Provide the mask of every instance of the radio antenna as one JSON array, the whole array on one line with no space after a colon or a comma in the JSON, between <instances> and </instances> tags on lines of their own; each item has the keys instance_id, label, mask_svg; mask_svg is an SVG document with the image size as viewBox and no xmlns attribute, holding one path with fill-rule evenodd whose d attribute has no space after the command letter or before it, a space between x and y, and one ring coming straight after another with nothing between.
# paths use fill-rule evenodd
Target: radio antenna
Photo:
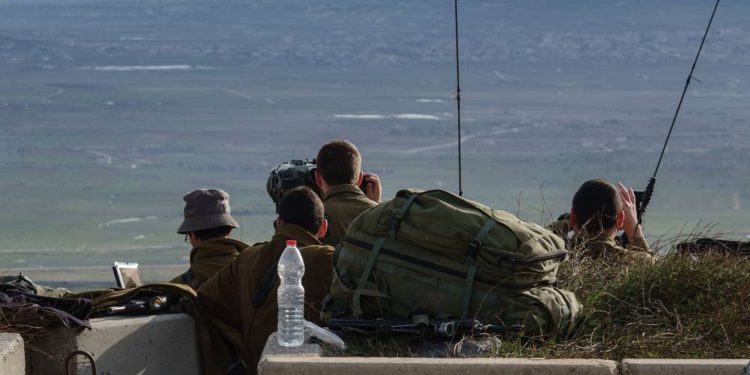
<instances>
[{"instance_id":1,"label":"radio antenna","mask_svg":"<svg viewBox=\"0 0 750 375\"><path fill-rule=\"evenodd\" d=\"M457 109L457 134L458 156L458 178L459 196L462 196L463 192L462 187L462 151L461 122L461 99L460 76L459 42L458 13L458 0L454 0L454 10L455 32L455 46L456 68L456 94L455 94Z\"/></svg>"},{"instance_id":2,"label":"radio antenna","mask_svg":"<svg viewBox=\"0 0 750 375\"><path fill-rule=\"evenodd\" d=\"M643 213L650 202L654 189L657 174L668 144L685 96L691 81L694 79L693 74L700 55L713 20L720 2L720 0L716 0L715 5L702 39L698 50L687 78L675 112L665 141L656 166L652 176L649 180L647 187L642 194L638 209L638 216L639 222L641 222Z\"/></svg>"}]
</instances>

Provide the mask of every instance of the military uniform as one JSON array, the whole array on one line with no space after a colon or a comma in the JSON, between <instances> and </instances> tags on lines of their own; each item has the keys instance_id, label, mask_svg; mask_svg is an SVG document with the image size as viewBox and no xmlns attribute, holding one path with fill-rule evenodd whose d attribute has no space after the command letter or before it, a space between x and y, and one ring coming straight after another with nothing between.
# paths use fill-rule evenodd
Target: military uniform
<instances>
[{"instance_id":1,"label":"military uniform","mask_svg":"<svg viewBox=\"0 0 750 375\"><path fill-rule=\"evenodd\" d=\"M563 239L567 242L568 238L568 234L572 229L570 226L570 222L568 218L563 218L555 221L551 223L546 225L546 228Z\"/></svg>"},{"instance_id":2,"label":"military uniform","mask_svg":"<svg viewBox=\"0 0 750 375\"><path fill-rule=\"evenodd\" d=\"M176 277L169 282L173 283L185 284L195 289L219 271L231 263L244 249L248 248L248 244L229 238L215 238L201 242L191 250L190 257L190 268L184 273Z\"/></svg>"},{"instance_id":3,"label":"military uniform","mask_svg":"<svg viewBox=\"0 0 750 375\"><path fill-rule=\"evenodd\" d=\"M281 224L270 242L255 245L242 252L236 260L201 286L198 291L198 311L203 323L201 330L201 341L204 370L205 374L225 373L231 362L241 356L247 368L247 374L256 374L258 363L268 337L277 327L277 299L278 277L274 278L274 283L266 298L256 308L255 300L258 289L263 287L263 280L269 269L273 269L285 247L287 240L296 240L305 265L305 272L302 282L305 289L305 319L320 323L320 307L323 299L328 293L331 286L333 247L325 246L313 235L297 225L289 224Z\"/></svg>"},{"instance_id":4,"label":"military uniform","mask_svg":"<svg viewBox=\"0 0 750 375\"><path fill-rule=\"evenodd\" d=\"M594 259L633 260L646 260L651 262L655 261L655 256L649 249L647 242L643 238L631 239L629 244L626 247L620 246L613 238L603 233L592 238L586 238L584 235L575 234L571 240L571 246L574 256L587 257Z\"/></svg>"},{"instance_id":5,"label":"military uniform","mask_svg":"<svg viewBox=\"0 0 750 375\"><path fill-rule=\"evenodd\" d=\"M339 244L343 237L350 223L362 212L378 204L370 199L355 185L351 184L343 184L331 186L324 196L323 200L326 218L328 221L328 231L323 241L327 245L335 246Z\"/></svg>"},{"instance_id":6,"label":"military uniform","mask_svg":"<svg viewBox=\"0 0 750 375\"><path fill-rule=\"evenodd\" d=\"M569 220L558 220L545 227L565 240L568 247L572 252L574 257L585 257L595 259L630 260L645 260L653 262L656 258L654 254L650 251L647 241L643 238L631 239L629 244L624 247L620 245L612 238L605 233L601 233L593 237L585 235L584 233L577 233L570 239L567 235L571 229Z\"/></svg>"}]
</instances>

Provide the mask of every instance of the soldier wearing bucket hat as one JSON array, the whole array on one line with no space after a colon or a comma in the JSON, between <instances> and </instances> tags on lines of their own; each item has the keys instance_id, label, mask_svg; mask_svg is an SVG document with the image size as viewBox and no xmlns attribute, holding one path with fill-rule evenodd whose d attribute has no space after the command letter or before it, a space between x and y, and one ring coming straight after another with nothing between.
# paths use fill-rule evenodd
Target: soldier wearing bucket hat
<instances>
[{"instance_id":1,"label":"soldier wearing bucket hat","mask_svg":"<svg viewBox=\"0 0 750 375\"><path fill-rule=\"evenodd\" d=\"M255 375L264 346L271 334L277 330L278 307L277 290L278 285L277 264L288 240L294 240L299 247L305 270L302 282L305 292L304 318L315 323L321 323L319 309L332 284L334 247L322 245L321 239L327 230L323 204L317 194L307 187L300 186L286 192L279 202L275 232L270 241L254 245L241 253L231 264L220 271L197 290L196 308L198 312L198 335L201 348L203 374L226 374L228 368L232 367L231 373Z\"/></svg>"},{"instance_id":2,"label":"soldier wearing bucket hat","mask_svg":"<svg viewBox=\"0 0 750 375\"><path fill-rule=\"evenodd\" d=\"M198 287L217 272L232 262L248 245L242 242L228 238L233 228L240 227L232 217L229 202L229 196L225 191L218 189L197 189L183 196L185 202L184 219L176 233L185 234L185 241L190 243L192 247L190 254L190 267L187 271L173 279L172 283L186 284L194 288Z\"/></svg>"}]
</instances>

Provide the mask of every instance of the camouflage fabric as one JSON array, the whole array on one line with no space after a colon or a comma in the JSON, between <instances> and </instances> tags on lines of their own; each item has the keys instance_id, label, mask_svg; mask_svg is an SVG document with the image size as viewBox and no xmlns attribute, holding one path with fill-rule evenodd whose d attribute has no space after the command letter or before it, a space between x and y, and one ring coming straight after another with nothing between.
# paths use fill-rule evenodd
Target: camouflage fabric
<instances>
[{"instance_id":1,"label":"camouflage fabric","mask_svg":"<svg viewBox=\"0 0 750 375\"><path fill-rule=\"evenodd\" d=\"M568 219L561 219L553 222L545 226L545 228L551 231L563 239L567 241L568 237L568 233L573 229L570 227L570 223Z\"/></svg>"},{"instance_id":2,"label":"camouflage fabric","mask_svg":"<svg viewBox=\"0 0 750 375\"><path fill-rule=\"evenodd\" d=\"M328 221L328 232L323 241L327 245L335 246L339 244L344 235L349 224L362 212L378 204L370 199L355 185L347 184L331 186L330 190L324 196L323 200L326 218Z\"/></svg>"},{"instance_id":3,"label":"camouflage fabric","mask_svg":"<svg viewBox=\"0 0 750 375\"><path fill-rule=\"evenodd\" d=\"M193 288L198 288L205 281L232 262L241 252L249 246L243 242L228 238L215 238L209 240L203 241L191 250L190 257L190 268L184 273L176 277L169 282L173 283L188 285Z\"/></svg>"},{"instance_id":4,"label":"camouflage fabric","mask_svg":"<svg viewBox=\"0 0 750 375\"><path fill-rule=\"evenodd\" d=\"M646 240L642 238L634 239L625 247L621 246L613 239L603 233L592 237L581 234L575 234L572 238L568 238L568 234L572 229L568 219L556 220L545 227L565 240L567 247L571 250L574 257L586 257L595 259L602 258L615 260L638 259L642 260L655 261L656 257L650 250L649 246Z\"/></svg>"},{"instance_id":5,"label":"camouflage fabric","mask_svg":"<svg viewBox=\"0 0 750 375\"><path fill-rule=\"evenodd\" d=\"M257 308L254 299L266 273L275 265L286 245L286 240L297 240L305 266L305 272L302 282L305 289L305 318L313 322L320 323L319 310L323 297L328 293L331 283L333 247L321 245L316 237L298 226L290 224L282 224L277 230L271 241L251 247L241 253L239 257L227 267L219 272L199 288L197 307L202 318L199 324L199 330L204 373L209 374L225 374L229 366L241 356L247 367L247 374L255 374L262 351L269 335L277 329L277 296L278 276L266 299Z\"/></svg>"},{"instance_id":6,"label":"camouflage fabric","mask_svg":"<svg viewBox=\"0 0 750 375\"><path fill-rule=\"evenodd\" d=\"M623 247L617 244L614 239L603 233L591 238L588 238L580 234L574 235L570 242L571 249L574 257L588 257L593 259L630 260L646 260L652 262L656 259L654 255L649 249L648 243L642 238L631 239L627 247Z\"/></svg>"}]
</instances>

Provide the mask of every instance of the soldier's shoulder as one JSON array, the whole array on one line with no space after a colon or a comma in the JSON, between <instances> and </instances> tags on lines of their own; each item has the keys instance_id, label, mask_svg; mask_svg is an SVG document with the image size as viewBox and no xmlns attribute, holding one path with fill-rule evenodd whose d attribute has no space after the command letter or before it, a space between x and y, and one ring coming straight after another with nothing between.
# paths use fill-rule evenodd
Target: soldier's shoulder
<instances>
[{"instance_id":1,"label":"soldier's shoulder","mask_svg":"<svg viewBox=\"0 0 750 375\"><path fill-rule=\"evenodd\" d=\"M262 247L267 245L270 244L270 241L265 241L261 242L258 242L248 246L246 249L249 248L258 247Z\"/></svg>"},{"instance_id":2,"label":"soldier's shoulder","mask_svg":"<svg viewBox=\"0 0 750 375\"><path fill-rule=\"evenodd\" d=\"M271 244L267 241L265 242L259 242L252 245L248 246L242 250L237 258L238 258L241 263L244 260L255 258L259 252L260 252L265 248Z\"/></svg>"},{"instance_id":3,"label":"soldier's shoulder","mask_svg":"<svg viewBox=\"0 0 750 375\"><path fill-rule=\"evenodd\" d=\"M317 250L333 250L334 248L333 246L325 244L312 244L310 245L309 245L302 247L306 249Z\"/></svg>"},{"instance_id":4,"label":"soldier's shoulder","mask_svg":"<svg viewBox=\"0 0 750 375\"><path fill-rule=\"evenodd\" d=\"M619 244L613 243L607 245L607 254L621 261L644 261L653 262L655 259L652 253L648 251L644 251L639 249L633 249L626 247L624 247Z\"/></svg>"},{"instance_id":5,"label":"soldier's shoulder","mask_svg":"<svg viewBox=\"0 0 750 375\"><path fill-rule=\"evenodd\" d=\"M568 234L571 231L569 219L560 219L545 225L545 229L552 231L555 234L562 238L567 238Z\"/></svg>"},{"instance_id":6,"label":"soldier's shoulder","mask_svg":"<svg viewBox=\"0 0 750 375\"><path fill-rule=\"evenodd\" d=\"M314 245L309 245L304 247L300 249L300 251L314 253L332 253L336 250L333 246L325 244L320 245L316 244L312 244Z\"/></svg>"}]
</instances>

